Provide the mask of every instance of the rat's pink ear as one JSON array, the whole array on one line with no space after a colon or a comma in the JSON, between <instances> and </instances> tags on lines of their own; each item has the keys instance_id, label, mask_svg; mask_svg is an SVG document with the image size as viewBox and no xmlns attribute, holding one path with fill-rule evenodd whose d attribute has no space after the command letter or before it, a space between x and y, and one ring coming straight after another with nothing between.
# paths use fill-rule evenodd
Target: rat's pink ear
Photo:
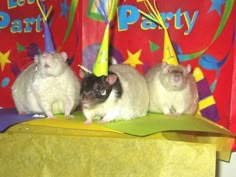
<instances>
[{"instance_id":1,"label":"rat's pink ear","mask_svg":"<svg viewBox=\"0 0 236 177\"><path fill-rule=\"evenodd\" d=\"M189 63L186 67L186 70L187 74L191 73L191 71L192 69L190 64Z\"/></svg>"},{"instance_id":2,"label":"rat's pink ear","mask_svg":"<svg viewBox=\"0 0 236 177\"><path fill-rule=\"evenodd\" d=\"M106 79L107 82L111 85L112 85L116 82L117 78L117 75L115 74L109 74Z\"/></svg>"},{"instance_id":3,"label":"rat's pink ear","mask_svg":"<svg viewBox=\"0 0 236 177\"><path fill-rule=\"evenodd\" d=\"M68 58L68 57L67 53L63 51L63 52L60 53L61 56L64 60L65 62Z\"/></svg>"},{"instance_id":4,"label":"rat's pink ear","mask_svg":"<svg viewBox=\"0 0 236 177\"><path fill-rule=\"evenodd\" d=\"M36 55L34 57L34 63L38 64L39 62L39 57L40 56Z\"/></svg>"},{"instance_id":5,"label":"rat's pink ear","mask_svg":"<svg viewBox=\"0 0 236 177\"><path fill-rule=\"evenodd\" d=\"M168 74L169 66L164 60L161 64L161 66L162 72L166 74L167 72Z\"/></svg>"},{"instance_id":6,"label":"rat's pink ear","mask_svg":"<svg viewBox=\"0 0 236 177\"><path fill-rule=\"evenodd\" d=\"M162 61L161 66L163 68L167 66L168 64L164 61Z\"/></svg>"},{"instance_id":7,"label":"rat's pink ear","mask_svg":"<svg viewBox=\"0 0 236 177\"><path fill-rule=\"evenodd\" d=\"M83 79L87 74L87 72L82 69L80 69L79 72L80 79L81 77Z\"/></svg>"},{"instance_id":8,"label":"rat's pink ear","mask_svg":"<svg viewBox=\"0 0 236 177\"><path fill-rule=\"evenodd\" d=\"M82 79L90 74L92 74L92 72L88 69L85 67L81 65L77 65L80 67L79 75L81 79L82 77Z\"/></svg>"}]
</instances>

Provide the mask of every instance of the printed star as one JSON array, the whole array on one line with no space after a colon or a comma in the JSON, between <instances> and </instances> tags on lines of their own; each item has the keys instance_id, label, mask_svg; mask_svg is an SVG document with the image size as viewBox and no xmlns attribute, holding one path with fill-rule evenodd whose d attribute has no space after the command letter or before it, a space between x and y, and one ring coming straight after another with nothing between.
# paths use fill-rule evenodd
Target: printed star
<instances>
[{"instance_id":1,"label":"printed star","mask_svg":"<svg viewBox=\"0 0 236 177\"><path fill-rule=\"evenodd\" d=\"M207 12L210 12L216 10L219 16L221 16L221 7L224 3L225 5L225 0L211 0L212 2L212 4L209 11Z\"/></svg>"},{"instance_id":2,"label":"printed star","mask_svg":"<svg viewBox=\"0 0 236 177\"><path fill-rule=\"evenodd\" d=\"M3 71L5 67L5 66L7 63L11 63L11 62L8 57L9 57L10 53L10 50L8 51L4 54L1 52L0 53L0 60L1 70Z\"/></svg>"},{"instance_id":3,"label":"printed star","mask_svg":"<svg viewBox=\"0 0 236 177\"><path fill-rule=\"evenodd\" d=\"M141 54L142 49L141 51L141 49L134 54L129 51L128 49L127 53L128 51L128 59L127 57L126 61L122 62L125 64L128 64L133 67L136 67L136 65L143 64L140 60L139 58Z\"/></svg>"},{"instance_id":4,"label":"printed star","mask_svg":"<svg viewBox=\"0 0 236 177\"><path fill-rule=\"evenodd\" d=\"M68 17L68 13L69 7L67 4L67 0L64 0L64 2L60 4L61 8L61 11L60 16L65 16L67 20Z\"/></svg>"}]
</instances>

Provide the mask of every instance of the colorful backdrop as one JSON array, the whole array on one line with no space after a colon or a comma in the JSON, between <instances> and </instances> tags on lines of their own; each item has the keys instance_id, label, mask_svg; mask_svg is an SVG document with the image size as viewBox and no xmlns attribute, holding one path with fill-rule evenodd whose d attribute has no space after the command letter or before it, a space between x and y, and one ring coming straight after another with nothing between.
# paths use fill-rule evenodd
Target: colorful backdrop
<instances>
[{"instance_id":1,"label":"colorful backdrop","mask_svg":"<svg viewBox=\"0 0 236 177\"><path fill-rule=\"evenodd\" d=\"M210 119L227 128L236 133L235 85L236 77L235 70L236 66L235 57L235 20L236 8L234 0L207 0L191 1L191 3L187 0L156 0L156 3L167 28L180 63L184 65L190 63L193 68L199 67L203 74L203 78L209 89L203 93L213 100L210 105L206 105L206 109L210 107L213 111L213 116L208 114ZM14 107L11 95L11 86L18 74L33 61L33 56L43 50L43 27L40 13L36 4L35 0L31 0L19 2L8 0L0 3L0 35L1 39L0 46L0 107L5 108ZM105 4L107 9L109 6L109 1L101 0L91 0L85 1L67 0L49 1L45 0L46 7L53 6L53 14L50 20L50 27L56 48L60 51L66 51L69 55L69 63L78 75L78 69L77 65L82 64L91 70L103 36L105 23L97 9L101 4ZM162 61L164 35L163 31L158 25L142 16L137 9L148 12L143 2L136 2L136 0L120 0L117 9L115 19L111 22L110 29L110 57L113 63L126 63L131 65L137 69L140 73L145 74L148 69L154 65Z\"/></svg>"}]
</instances>

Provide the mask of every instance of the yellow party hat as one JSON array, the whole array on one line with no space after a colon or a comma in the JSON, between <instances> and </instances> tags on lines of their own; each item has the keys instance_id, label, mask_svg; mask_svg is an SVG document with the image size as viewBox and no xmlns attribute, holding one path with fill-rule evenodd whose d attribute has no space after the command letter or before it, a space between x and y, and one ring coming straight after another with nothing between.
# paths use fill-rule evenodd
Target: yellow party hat
<instances>
[{"instance_id":1,"label":"yellow party hat","mask_svg":"<svg viewBox=\"0 0 236 177\"><path fill-rule=\"evenodd\" d=\"M99 77L100 76L104 75L108 75L108 58L109 42L109 25L107 25L105 29L104 35L98 53L95 63L93 67L93 74Z\"/></svg>"},{"instance_id":2,"label":"yellow party hat","mask_svg":"<svg viewBox=\"0 0 236 177\"><path fill-rule=\"evenodd\" d=\"M108 75L108 64L109 40L109 32L110 22L113 18L115 13L116 5L117 7L118 0L108 1L105 2L100 0L98 1L100 6L99 7L96 3L98 10L103 17L106 22L106 25L103 37L97 57L95 63L93 67L93 74L97 76ZM108 3L109 4L104 4L104 3ZM106 11L106 7L108 7L107 9ZM99 8L100 7L102 8Z\"/></svg>"},{"instance_id":3,"label":"yellow party hat","mask_svg":"<svg viewBox=\"0 0 236 177\"><path fill-rule=\"evenodd\" d=\"M165 28L164 30L164 41L163 56L163 62L165 62L169 64L176 65L180 64L178 62L178 60L172 44L167 30Z\"/></svg>"},{"instance_id":4,"label":"yellow party hat","mask_svg":"<svg viewBox=\"0 0 236 177\"><path fill-rule=\"evenodd\" d=\"M138 11L142 14L149 19L155 22L161 26L164 30L164 39L163 56L163 62L166 62L167 64L178 65L179 63L177 57L170 39L168 31L162 18L158 10L156 5L155 0L154 1L154 6L148 1L150 0L137 0L137 2L144 2L145 5L148 10L152 15L148 15L148 14L140 10Z\"/></svg>"}]
</instances>

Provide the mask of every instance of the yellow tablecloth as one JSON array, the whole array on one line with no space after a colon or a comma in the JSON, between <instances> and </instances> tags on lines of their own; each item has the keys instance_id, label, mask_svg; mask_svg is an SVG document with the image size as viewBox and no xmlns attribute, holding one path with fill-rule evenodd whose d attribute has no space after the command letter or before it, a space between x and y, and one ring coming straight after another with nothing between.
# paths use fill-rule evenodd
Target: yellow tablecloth
<instances>
[{"instance_id":1,"label":"yellow tablecloth","mask_svg":"<svg viewBox=\"0 0 236 177\"><path fill-rule=\"evenodd\" d=\"M13 126L5 132L0 134L0 177L91 177L89 176L113 177L139 176L150 177L215 177L217 153L219 159L228 160L230 153L230 145L232 145L233 138L226 134L210 133L201 133L195 136L195 133L170 131L156 133L145 136L135 136L111 130L107 127L102 127L95 125L91 127L73 127L76 123L81 124L81 120L67 120L63 118L59 118L54 120L37 120L24 123ZM60 124L67 124L63 126Z\"/></svg>"}]
</instances>

